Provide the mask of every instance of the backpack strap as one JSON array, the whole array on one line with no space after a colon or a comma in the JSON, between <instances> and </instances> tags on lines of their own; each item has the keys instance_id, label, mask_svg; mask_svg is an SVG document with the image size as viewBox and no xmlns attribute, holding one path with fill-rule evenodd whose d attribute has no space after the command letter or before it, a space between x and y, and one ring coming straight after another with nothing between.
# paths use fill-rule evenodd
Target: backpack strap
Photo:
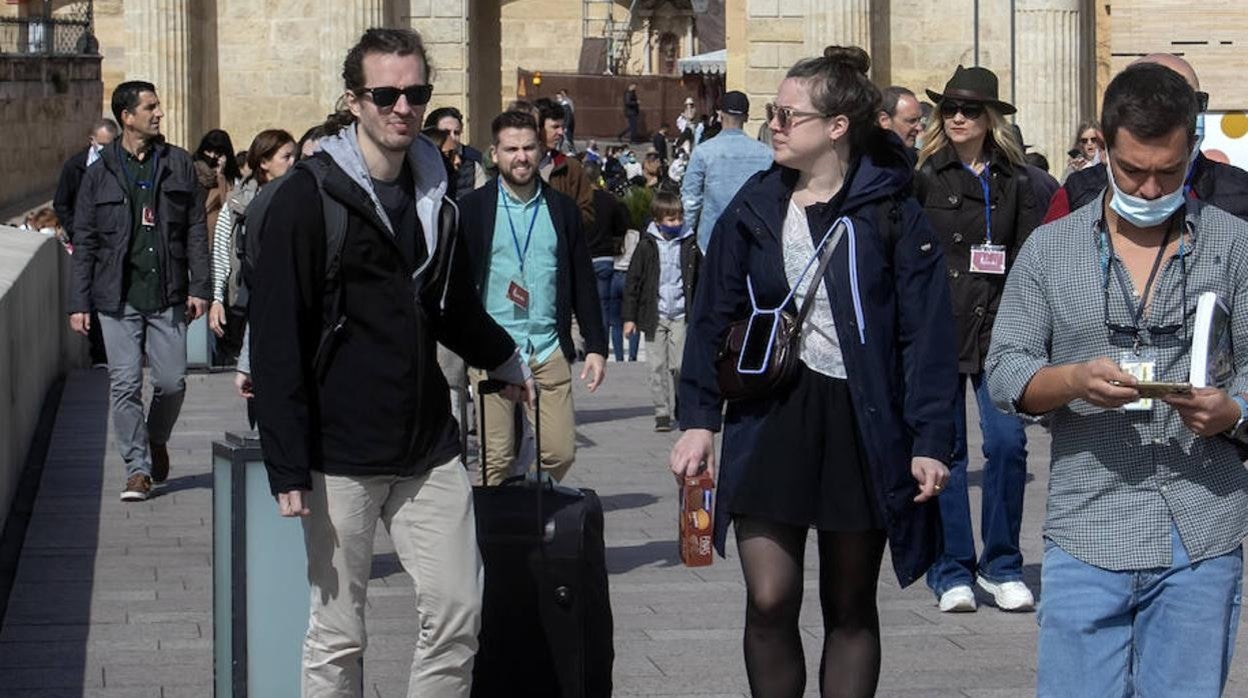
<instances>
[{"instance_id":1,"label":"backpack strap","mask_svg":"<svg viewBox=\"0 0 1248 698\"><path fill-rule=\"evenodd\" d=\"M347 320L345 313L345 285L341 281L341 261L348 229L349 213L345 206L327 193L325 186L325 180L331 170L327 156L319 155L304 160L298 163L314 176L320 196L324 226L325 246L324 293L327 301L323 316L323 329L314 360L314 365L319 378L323 378L338 342L337 337L346 330Z\"/></svg>"}]
</instances>

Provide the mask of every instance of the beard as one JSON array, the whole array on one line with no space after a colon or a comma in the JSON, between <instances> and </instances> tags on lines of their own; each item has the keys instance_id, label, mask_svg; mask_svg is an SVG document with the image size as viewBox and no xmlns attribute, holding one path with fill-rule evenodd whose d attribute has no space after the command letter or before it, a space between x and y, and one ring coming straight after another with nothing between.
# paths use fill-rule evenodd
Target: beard
<instances>
[{"instance_id":1,"label":"beard","mask_svg":"<svg viewBox=\"0 0 1248 698\"><path fill-rule=\"evenodd\" d=\"M515 165L505 168L500 168L499 173L502 178L510 185L514 187L523 187L532 183L537 174L536 164L529 164L527 173L523 175L517 175L514 171Z\"/></svg>"}]
</instances>

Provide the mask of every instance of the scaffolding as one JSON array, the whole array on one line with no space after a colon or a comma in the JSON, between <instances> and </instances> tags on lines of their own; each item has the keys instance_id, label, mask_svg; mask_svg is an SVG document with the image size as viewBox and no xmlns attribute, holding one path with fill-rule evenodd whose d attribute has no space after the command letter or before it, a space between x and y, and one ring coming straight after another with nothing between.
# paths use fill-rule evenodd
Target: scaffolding
<instances>
[{"instance_id":1,"label":"scaffolding","mask_svg":"<svg viewBox=\"0 0 1248 698\"><path fill-rule=\"evenodd\" d=\"M606 69L609 74L619 74L627 66L631 51L633 28L632 16L636 1L632 0L627 9L623 7L620 0L583 0L582 42L605 41Z\"/></svg>"}]
</instances>

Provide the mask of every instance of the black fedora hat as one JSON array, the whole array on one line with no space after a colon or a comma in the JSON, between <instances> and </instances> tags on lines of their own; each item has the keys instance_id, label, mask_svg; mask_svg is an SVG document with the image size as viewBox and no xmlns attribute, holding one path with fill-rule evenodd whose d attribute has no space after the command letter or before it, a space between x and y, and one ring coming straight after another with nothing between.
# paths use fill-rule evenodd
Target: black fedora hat
<instances>
[{"instance_id":1,"label":"black fedora hat","mask_svg":"<svg viewBox=\"0 0 1248 698\"><path fill-rule=\"evenodd\" d=\"M938 93L928 89L925 93L937 104L945 99L953 99L963 101L989 103L1004 115L1016 113L1016 107L999 99L998 92L998 78L992 71L978 66L967 68L959 64L950 80L946 83L943 93Z\"/></svg>"}]
</instances>

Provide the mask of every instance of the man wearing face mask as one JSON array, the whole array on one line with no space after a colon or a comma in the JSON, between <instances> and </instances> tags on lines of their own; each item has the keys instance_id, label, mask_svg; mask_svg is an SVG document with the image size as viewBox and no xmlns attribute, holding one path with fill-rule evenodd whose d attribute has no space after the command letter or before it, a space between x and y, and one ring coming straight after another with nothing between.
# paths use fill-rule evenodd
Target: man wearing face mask
<instances>
[{"instance_id":1,"label":"man wearing face mask","mask_svg":"<svg viewBox=\"0 0 1248 698\"><path fill-rule=\"evenodd\" d=\"M1051 417L1052 459L1046 518L1037 671L1038 696L1168 695L1219 697L1225 684L1235 641L1243 570L1242 541L1248 533L1248 474L1237 452L1248 418L1248 335L1248 223L1202 200L1186 196L1200 100L1180 74L1152 61L1133 65L1114 78L1105 92L1102 119L1107 146L1108 180L1095 202L1035 231L1021 250L1006 284L986 365L990 393L997 407L1016 413ZM1164 391L1164 397L1142 401L1140 381L1187 382L1195 300L1204 292L1216 292L1229 309L1234 372L1224 387Z\"/></svg>"},{"instance_id":2,"label":"man wearing face mask","mask_svg":"<svg viewBox=\"0 0 1248 698\"><path fill-rule=\"evenodd\" d=\"M1200 110L1197 116L1195 132L1197 143L1194 153L1194 161L1185 184L1185 191L1188 196L1200 199L1248 221L1248 173L1235 166L1210 160L1199 151L1204 135L1204 113L1207 109L1209 95L1201 91L1199 80L1192 66L1184 59L1171 54L1152 54L1138 59L1132 64L1153 63L1164 66L1180 74L1196 92ZM1044 219L1046 223L1062 217L1092 201L1105 185L1106 171L1104 163L1097 163L1071 174L1053 197Z\"/></svg>"}]
</instances>

